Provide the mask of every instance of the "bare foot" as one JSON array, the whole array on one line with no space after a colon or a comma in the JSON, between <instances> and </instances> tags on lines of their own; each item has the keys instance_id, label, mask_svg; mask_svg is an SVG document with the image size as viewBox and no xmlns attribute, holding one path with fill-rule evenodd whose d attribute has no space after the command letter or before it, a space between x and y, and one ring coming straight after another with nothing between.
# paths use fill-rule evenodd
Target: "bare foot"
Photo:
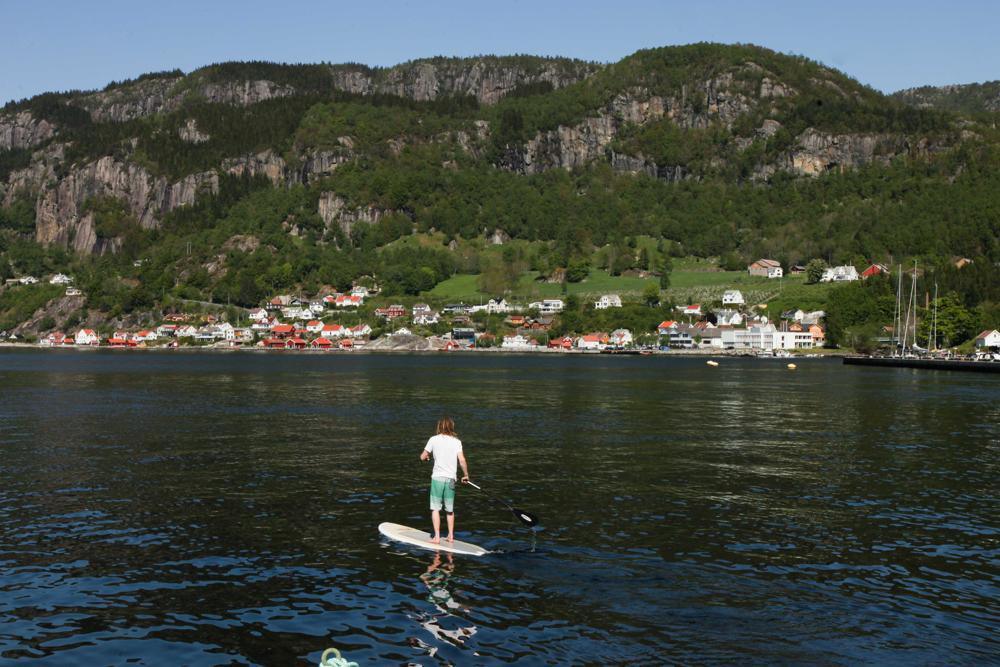
<instances>
[{"instance_id":1,"label":"bare foot","mask_svg":"<svg viewBox=\"0 0 1000 667\"><path fill-rule=\"evenodd\" d=\"M447 542L452 543L454 542L454 539L452 535L449 535L447 538Z\"/></svg>"},{"instance_id":2,"label":"bare foot","mask_svg":"<svg viewBox=\"0 0 1000 667\"><path fill-rule=\"evenodd\" d=\"M430 539L430 541L431 543L438 544L440 543L440 537L438 536L436 536Z\"/></svg>"}]
</instances>

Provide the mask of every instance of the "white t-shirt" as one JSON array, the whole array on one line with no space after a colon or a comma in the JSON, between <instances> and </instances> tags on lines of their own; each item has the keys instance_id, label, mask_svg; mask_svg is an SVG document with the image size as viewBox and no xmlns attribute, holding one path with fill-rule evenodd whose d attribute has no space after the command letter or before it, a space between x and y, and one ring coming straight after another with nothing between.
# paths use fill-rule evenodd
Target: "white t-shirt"
<instances>
[{"instance_id":1,"label":"white t-shirt","mask_svg":"<svg viewBox=\"0 0 1000 667\"><path fill-rule=\"evenodd\" d=\"M458 455L462 450L462 443L458 438L448 435L438 434L429 439L424 449L433 456L434 465L432 473L432 478L457 480Z\"/></svg>"}]
</instances>

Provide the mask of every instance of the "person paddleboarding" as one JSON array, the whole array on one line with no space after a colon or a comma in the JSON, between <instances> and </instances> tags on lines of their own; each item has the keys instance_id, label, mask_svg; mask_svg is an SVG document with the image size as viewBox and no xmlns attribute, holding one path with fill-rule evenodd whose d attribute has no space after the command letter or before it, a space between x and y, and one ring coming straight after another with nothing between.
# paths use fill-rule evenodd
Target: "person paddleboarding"
<instances>
[{"instance_id":1,"label":"person paddleboarding","mask_svg":"<svg viewBox=\"0 0 1000 667\"><path fill-rule=\"evenodd\" d=\"M454 542L454 531L455 518L454 510L455 488L459 463L463 472L462 483L468 483L470 479L467 462L464 454L461 440L456 436L454 422L451 418L445 417L438 420L436 434L429 439L420 455L420 461L429 461L433 456L433 466L430 489L430 508L434 534L430 542L440 544L440 512L442 507L446 513L448 531L447 542Z\"/></svg>"}]
</instances>

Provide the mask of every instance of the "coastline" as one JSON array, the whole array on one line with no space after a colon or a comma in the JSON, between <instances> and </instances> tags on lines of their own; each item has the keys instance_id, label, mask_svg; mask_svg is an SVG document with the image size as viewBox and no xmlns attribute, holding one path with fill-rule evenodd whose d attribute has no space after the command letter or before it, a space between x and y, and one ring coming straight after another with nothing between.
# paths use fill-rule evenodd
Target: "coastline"
<instances>
[{"instance_id":1,"label":"coastline","mask_svg":"<svg viewBox=\"0 0 1000 667\"><path fill-rule=\"evenodd\" d=\"M378 354L421 355L436 354L558 355L577 356L612 357L628 356L639 357L745 358L749 359L782 360L812 358L845 358L853 354L847 351L791 353L787 358L764 353L758 354L740 350L691 349L665 350L654 350L645 355L635 352L603 352L599 350L566 349L541 347L520 349L503 348L413 349L404 347L396 348L369 348L362 346L347 350L339 349L280 349L256 347L204 346L152 346L120 347L76 345L52 346L35 343L0 342L0 350L11 349L53 351L111 351L125 353L137 352L186 353L246 353L335 355Z\"/></svg>"}]
</instances>

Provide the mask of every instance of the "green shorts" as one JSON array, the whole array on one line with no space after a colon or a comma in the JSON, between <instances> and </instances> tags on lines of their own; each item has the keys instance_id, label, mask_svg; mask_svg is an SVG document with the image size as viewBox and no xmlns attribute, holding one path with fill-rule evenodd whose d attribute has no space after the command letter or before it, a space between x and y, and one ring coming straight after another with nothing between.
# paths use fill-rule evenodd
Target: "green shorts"
<instances>
[{"instance_id":1,"label":"green shorts","mask_svg":"<svg viewBox=\"0 0 1000 667\"><path fill-rule=\"evenodd\" d=\"M430 510L442 510L442 505L446 512L450 513L454 512L455 485L455 480L449 479L432 478L430 490Z\"/></svg>"}]
</instances>

